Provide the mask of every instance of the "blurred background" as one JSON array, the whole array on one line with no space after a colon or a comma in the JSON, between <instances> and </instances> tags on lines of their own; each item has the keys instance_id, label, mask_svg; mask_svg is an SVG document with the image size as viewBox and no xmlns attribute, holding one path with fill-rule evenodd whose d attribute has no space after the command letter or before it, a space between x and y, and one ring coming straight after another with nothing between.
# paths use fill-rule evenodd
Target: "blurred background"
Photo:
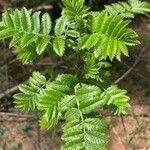
<instances>
[{"instance_id":1,"label":"blurred background","mask_svg":"<svg viewBox=\"0 0 150 150\"><path fill-rule=\"evenodd\" d=\"M112 142L109 148L111 150L150 150L150 14L138 15L130 25L138 33L141 44L140 46L129 48L130 57L123 57L122 62L114 61L111 72L112 76L111 80L115 81L127 72L127 74L125 78L119 82L120 87L125 88L128 92L131 98L130 103L132 107L132 111L129 115L120 117L114 117L109 114L104 113L104 115L112 124L112 128L109 134L112 139ZM25 82L34 70L44 72L47 68L50 75L51 71L51 64L58 63L57 60L52 61L50 58L48 53L43 55L31 64L23 66L19 61L17 61L15 56L8 47L8 42L7 41L0 41L0 150L58 150L61 143L60 136L61 132L61 123L55 128L47 131L39 128L38 123L38 116L37 112L29 114L23 114L14 107L12 95L17 92L17 86L21 83ZM0 0L0 19L2 13L8 8L18 8L23 7L31 8L35 11L50 12L53 22L60 16L62 5L61 0ZM91 7L92 10L99 10L103 9L105 4L110 4L113 2L117 2L117 0L86 0L86 4ZM65 66L57 67L57 70L61 69Z\"/></svg>"}]
</instances>

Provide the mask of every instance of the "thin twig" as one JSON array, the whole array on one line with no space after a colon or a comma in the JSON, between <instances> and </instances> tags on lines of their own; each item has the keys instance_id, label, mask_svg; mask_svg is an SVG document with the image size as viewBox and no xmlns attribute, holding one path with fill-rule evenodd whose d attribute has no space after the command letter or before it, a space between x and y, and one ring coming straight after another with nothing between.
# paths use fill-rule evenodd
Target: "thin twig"
<instances>
[{"instance_id":1,"label":"thin twig","mask_svg":"<svg viewBox=\"0 0 150 150\"><path fill-rule=\"evenodd\" d=\"M36 7L31 10L35 11L39 11L43 10L48 11L54 8L52 7L54 6L47 4L43 4L40 6Z\"/></svg>"},{"instance_id":2,"label":"thin twig","mask_svg":"<svg viewBox=\"0 0 150 150\"><path fill-rule=\"evenodd\" d=\"M0 94L0 99L1 99L16 92L17 90L18 92L18 86L19 85L15 86L7 90Z\"/></svg>"},{"instance_id":3,"label":"thin twig","mask_svg":"<svg viewBox=\"0 0 150 150\"><path fill-rule=\"evenodd\" d=\"M136 60L130 69L126 72L119 78L113 83L117 84L118 83L131 73L132 71L139 62L139 59L136 59Z\"/></svg>"},{"instance_id":4,"label":"thin twig","mask_svg":"<svg viewBox=\"0 0 150 150\"><path fill-rule=\"evenodd\" d=\"M138 76L146 81L150 82L150 78L147 77L138 72L135 68L133 71L134 72L136 72L136 76ZM121 63L126 66L128 68L130 68L130 66L124 62ZM143 60L142 59L142 61L143 61Z\"/></svg>"},{"instance_id":5,"label":"thin twig","mask_svg":"<svg viewBox=\"0 0 150 150\"><path fill-rule=\"evenodd\" d=\"M5 65L10 65L15 62L16 62L16 59L14 59L12 60L6 64L4 64L4 65L0 67L0 69L3 69L7 66Z\"/></svg>"},{"instance_id":6,"label":"thin twig","mask_svg":"<svg viewBox=\"0 0 150 150\"><path fill-rule=\"evenodd\" d=\"M150 14L149 13L145 13L145 16L149 19L150 18Z\"/></svg>"},{"instance_id":7,"label":"thin twig","mask_svg":"<svg viewBox=\"0 0 150 150\"><path fill-rule=\"evenodd\" d=\"M113 83L117 84L118 83L131 73L139 62L140 60L140 58L145 50L146 50L146 46L140 53L138 57L136 59L132 66L132 68L131 66L127 72L126 72L119 78Z\"/></svg>"},{"instance_id":8,"label":"thin twig","mask_svg":"<svg viewBox=\"0 0 150 150\"><path fill-rule=\"evenodd\" d=\"M18 91L18 86L19 85L15 86L1 93L0 94L0 99L1 99L16 92ZM63 64L65 62L62 60L57 63L53 64L53 68L56 68ZM71 54L68 58L68 60L69 60L75 57L74 53L72 56ZM48 71L47 70L43 72L44 75L47 74ZM28 82L26 81L24 82L22 83L24 84Z\"/></svg>"},{"instance_id":9,"label":"thin twig","mask_svg":"<svg viewBox=\"0 0 150 150\"><path fill-rule=\"evenodd\" d=\"M120 119L121 117L121 120L125 134L127 135L127 132L126 127L124 121L123 115L121 115Z\"/></svg>"}]
</instances>

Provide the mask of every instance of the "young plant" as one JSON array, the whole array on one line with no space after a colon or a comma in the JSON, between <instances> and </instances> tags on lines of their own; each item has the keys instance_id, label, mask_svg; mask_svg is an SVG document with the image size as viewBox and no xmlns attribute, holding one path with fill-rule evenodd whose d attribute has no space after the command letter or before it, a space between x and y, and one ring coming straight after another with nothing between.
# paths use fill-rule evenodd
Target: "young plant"
<instances>
[{"instance_id":1,"label":"young plant","mask_svg":"<svg viewBox=\"0 0 150 150\"><path fill-rule=\"evenodd\" d=\"M9 10L3 13L1 22L0 23L0 39L10 38L11 40L9 46L17 56L17 57L23 64L27 64L31 62L46 51L52 51L64 60L68 57L73 54L74 59L69 61L68 70L64 70L65 74L61 73L55 77L53 76L49 79L47 78L37 71L33 72L27 83L19 86L20 92L14 95L16 107L26 112L35 110L39 110L41 117L39 121L41 127L48 128L54 127L60 119L64 120L62 129L63 131L62 140L65 142L61 148L63 150L88 150L90 149L95 150L106 149L109 142L107 134L110 124L105 121L100 115L97 110L101 108L107 109L115 115L122 115L127 114L130 108L129 101L126 90L121 89L116 85L107 83L106 77L107 79L110 74L109 69L111 66L110 62L117 58L120 62L122 55L129 56L127 46L134 46L140 44L138 37L134 30L128 26L135 14L141 14L145 12L150 12L150 3L137 0L128 0L128 2L119 2L105 7L104 11L98 12L94 12L84 5L84 0L62 0L64 8L63 9L60 18L56 20L56 23L52 23L48 13L34 12L25 8L21 9Z\"/></svg>"}]
</instances>

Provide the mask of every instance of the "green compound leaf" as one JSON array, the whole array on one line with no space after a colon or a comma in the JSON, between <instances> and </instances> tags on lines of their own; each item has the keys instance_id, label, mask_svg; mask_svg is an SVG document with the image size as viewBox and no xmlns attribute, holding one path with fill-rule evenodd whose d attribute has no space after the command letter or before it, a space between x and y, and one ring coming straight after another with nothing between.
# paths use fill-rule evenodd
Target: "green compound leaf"
<instances>
[{"instance_id":1,"label":"green compound leaf","mask_svg":"<svg viewBox=\"0 0 150 150\"><path fill-rule=\"evenodd\" d=\"M105 10L97 15L93 14L92 17L92 18L89 22L89 30L93 33L91 34L86 34L79 38L79 41L81 49L86 49L90 50L91 48L95 50L94 53L96 58L97 57L101 57L107 58L107 55L111 60L116 57L119 61L121 58L121 53L122 53L127 56L128 56L128 54L127 45L132 46L136 45L140 43L137 39L137 34L131 29L126 27L129 23L131 21L124 21L122 17L115 14L116 15L108 15L108 14Z\"/></svg>"},{"instance_id":2,"label":"green compound leaf","mask_svg":"<svg viewBox=\"0 0 150 150\"><path fill-rule=\"evenodd\" d=\"M16 107L21 109L22 111L29 112L30 110L34 110L35 109L38 102L38 91L39 93L42 87L43 86L44 86L46 82L46 78L38 72L33 72L31 77L29 79L28 84L23 84L19 86L20 93L18 93L14 95L16 106Z\"/></svg>"},{"instance_id":3,"label":"green compound leaf","mask_svg":"<svg viewBox=\"0 0 150 150\"><path fill-rule=\"evenodd\" d=\"M42 18L40 23L40 12L33 12L30 10L26 10L28 9L24 8L20 10L16 9L13 11L6 11L3 15L1 24L4 26L0 30L0 39L11 38L10 47L12 47L17 55L17 58L24 64L30 63L32 61L39 55L43 53L48 45L50 38L49 39L49 34L51 30L51 21L50 17L48 13L42 14Z\"/></svg>"},{"instance_id":4,"label":"green compound leaf","mask_svg":"<svg viewBox=\"0 0 150 150\"><path fill-rule=\"evenodd\" d=\"M40 123L42 127L49 128L55 125L58 121L60 114L59 104L62 98L70 91L72 86L76 83L77 80L76 77L73 76L68 74L62 74L64 75L60 75L52 82L50 82L42 92L43 93L39 96L38 109L43 111L44 114L43 115L41 118Z\"/></svg>"},{"instance_id":5,"label":"green compound leaf","mask_svg":"<svg viewBox=\"0 0 150 150\"><path fill-rule=\"evenodd\" d=\"M63 128L64 133L62 137L62 140L65 141L65 145L62 148L62 150L83 150L81 149L89 150L87 149L97 150L106 149L106 146L109 142L109 140L106 134L109 128L108 124L102 119L96 118L87 118L89 119L80 118L80 114L78 110L79 109L70 109L67 113L66 118L67 120L64 125ZM68 116L69 116L73 115L77 117L73 117L68 120Z\"/></svg>"},{"instance_id":6,"label":"green compound leaf","mask_svg":"<svg viewBox=\"0 0 150 150\"><path fill-rule=\"evenodd\" d=\"M130 106L128 102L129 101L129 97L127 95L127 91L125 90L120 89L115 85L113 85L111 86L104 91L101 95L101 97L103 104L104 105L110 109L113 113L115 115L127 114L128 110L129 110Z\"/></svg>"},{"instance_id":7,"label":"green compound leaf","mask_svg":"<svg viewBox=\"0 0 150 150\"><path fill-rule=\"evenodd\" d=\"M63 34L64 32L65 34L66 27L68 24L68 19L66 17L62 16L58 19L57 20L54 28L54 32L56 36L59 36Z\"/></svg>"},{"instance_id":8,"label":"green compound leaf","mask_svg":"<svg viewBox=\"0 0 150 150\"><path fill-rule=\"evenodd\" d=\"M65 51L65 43L64 39L60 37L56 37L53 41L53 49L57 55L62 56L63 56L63 55Z\"/></svg>"},{"instance_id":9,"label":"green compound leaf","mask_svg":"<svg viewBox=\"0 0 150 150\"><path fill-rule=\"evenodd\" d=\"M115 14L121 15L122 16L126 18L134 18L135 14L142 14L146 12L150 12L150 3L145 1L141 2L143 1L137 0L129 0L126 2L120 2L114 3L110 5L106 5L105 8L106 11L109 12L110 15Z\"/></svg>"},{"instance_id":10,"label":"green compound leaf","mask_svg":"<svg viewBox=\"0 0 150 150\"><path fill-rule=\"evenodd\" d=\"M88 12L88 7L84 5L84 0L62 0L63 3L65 7L63 10L63 14L69 18L70 19L80 20L82 18L86 17L88 13L87 10Z\"/></svg>"}]
</instances>

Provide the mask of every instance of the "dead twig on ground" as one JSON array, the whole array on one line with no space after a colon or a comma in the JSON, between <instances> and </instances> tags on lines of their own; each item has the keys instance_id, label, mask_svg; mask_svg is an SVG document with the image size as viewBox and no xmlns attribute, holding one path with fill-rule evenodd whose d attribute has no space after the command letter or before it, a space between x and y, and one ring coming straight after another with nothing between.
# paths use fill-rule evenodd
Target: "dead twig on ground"
<instances>
[{"instance_id":1,"label":"dead twig on ground","mask_svg":"<svg viewBox=\"0 0 150 150\"><path fill-rule=\"evenodd\" d=\"M19 114L11 113L0 112L0 122L8 121L9 122L32 122L33 120L33 122L38 120L38 117L36 116L24 114L26 115L23 115Z\"/></svg>"},{"instance_id":2,"label":"dead twig on ground","mask_svg":"<svg viewBox=\"0 0 150 150\"><path fill-rule=\"evenodd\" d=\"M148 125L148 122L143 122L130 134L132 134L127 143L127 147L129 145L134 138L136 134L137 135L139 132L140 134L140 131Z\"/></svg>"},{"instance_id":3,"label":"dead twig on ground","mask_svg":"<svg viewBox=\"0 0 150 150\"><path fill-rule=\"evenodd\" d=\"M0 94L0 99L1 99L16 92L18 90L18 86L19 85L15 86L7 90Z\"/></svg>"},{"instance_id":4,"label":"dead twig on ground","mask_svg":"<svg viewBox=\"0 0 150 150\"><path fill-rule=\"evenodd\" d=\"M11 117L24 118L31 118L33 116L25 114L23 114L25 115L12 113L0 112L0 117L5 116Z\"/></svg>"},{"instance_id":5,"label":"dead twig on ground","mask_svg":"<svg viewBox=\"0 0 150 150\"><path fill-rule=\"evenodd\" d=\"M18 86L19 85L15 86L1 93L0 94L0 99L1 99L16 92L18 91ZM65 62L62 60L57 63L55 63L52 65L54 69L55 68L56 68L63 64ZM70 60L75 57L74 53L72 56L71 54L68 58L68 60ZM47 74L48 71L46 69L43 73L44 75ZM24 84L28 82L26 81L24 82L22 83Z\"/></svg>"}]
</instances>

